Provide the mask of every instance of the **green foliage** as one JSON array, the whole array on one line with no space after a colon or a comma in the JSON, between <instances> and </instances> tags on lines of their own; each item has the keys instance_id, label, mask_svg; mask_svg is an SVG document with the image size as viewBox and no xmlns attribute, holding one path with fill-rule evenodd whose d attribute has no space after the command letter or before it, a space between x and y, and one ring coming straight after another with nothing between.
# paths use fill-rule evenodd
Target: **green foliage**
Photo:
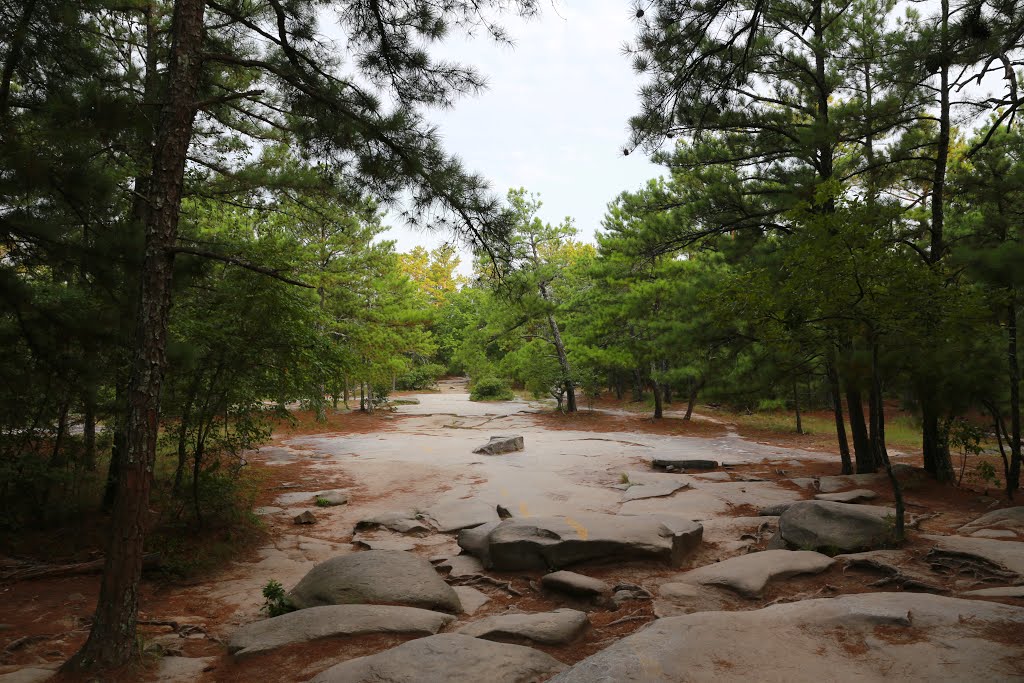
<instances>
[{"instance_id":1,"label":"green foliage","mask_svg":"<svg viewBox=\"0 0 1024 683\"><path fill-rule=\"evenodd\" d=\"M512 400L515 396L511 389L505 381L499 378L492 376L485 376L474 381L471 389L470 400L477 401L487 401L491 400L498 401Z\"/></svg>"},{"instance_id":2,"label":"green foliage","mask_svg":"<svg viewBox=\"0 0 1024 683\"><path fill-rule=\"evenodd\" d=\"M294 610L288 602L286 592L282 584L274 579L269 579L262 589L262 594L264 598L264 603L261 609L268 617L275 617L285 614Z\"/></svg>"},{"instance_id":3,"label":"green foliage","mask_svg":"<svg viewBox=\"0 0 1024 683\"><path fill-rule=\"evenodd\" d=\"M415 366L403 375L399 376L396 383L399 390L427 390L434 387L438 379L445 375L446 371L446 366L436 363L426 363L426 364Z\"/></svg>"}]
</instances>

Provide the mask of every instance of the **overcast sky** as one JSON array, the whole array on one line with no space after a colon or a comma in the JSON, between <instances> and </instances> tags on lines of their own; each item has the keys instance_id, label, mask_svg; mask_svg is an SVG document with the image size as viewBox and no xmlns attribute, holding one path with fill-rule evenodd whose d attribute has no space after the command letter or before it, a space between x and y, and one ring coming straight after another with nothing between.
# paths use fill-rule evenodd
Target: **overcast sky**
<instances>
[{"instance_id":1,"label":"overcast sky","mask_svg":"<svg viewBox=\"0 0 1024 683\"><path fill-rule=\"evenodd\" d=\"M608 205L621 191L636 189L663 172L639 151L625 158L621 151L628 138L628 118L637 112L637 80L621 50L622 43L631 39L634 27L628 0L557 0L555 7L545 1L542 16L527 22L507 18L504 22L516 43L514 48L500 47L482 36L471 41L451 40L435 53L473 65L488 78L489 86L484 94L459 101L453 111L431 112L431 120L438 124L449 151L461 157L468 168L484 175L502 196L511 187L522 186L541 195L543 220L555 223L571 215L582 238L590 241ZM396 249L406 252L418 243L431 248L447 238L397 226L386 237L397 240Z\"/></svg>"}]
</instances>

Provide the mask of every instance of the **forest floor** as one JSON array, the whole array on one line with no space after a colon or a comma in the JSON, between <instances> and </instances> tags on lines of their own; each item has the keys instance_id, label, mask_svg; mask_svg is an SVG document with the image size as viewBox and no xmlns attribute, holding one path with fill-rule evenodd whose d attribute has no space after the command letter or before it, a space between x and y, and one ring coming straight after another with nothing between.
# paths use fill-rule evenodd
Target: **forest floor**
<instances>
[{"instance_id":1,"label":"forest floor","mask_svg":"<svg viewBox=\"0 0 1024 683\"><path fill-rule=\"evenodd\" d=\"M672 511L704 522L704 542L691 564L696 567L767 546L774 521L757 515L759 507L813 496L812 478L840 474L835 442L819 432L801 435L763 425L753 425L719 412L702 412L687 422L674 405L660 421L610 401L570 417L553 412L549 406L525 401L471 403L461 381L446 381L439 392L417 395L419 403L373 414L337 413L324 425L304 417L279 426L270 443L249 457L250 466L261 474L257 505L265 531L249 550L200 577L184 582L148 575L142 586L140 636L146 655L121 680L186 681L304 681L336 662L379 651L408 639L395 635L319 641L241 660L229 656L225 643L237 627L261 618L262 587L273 579L290 589L315 563L356 550L352 532L357 521L386 511L419 510L436 503L473 499L501 505L517 516L567 514L567 510L630 514ZM0 674L38 669L41 680L83 644L98 593L99 577L94 574L0 583ZM921 556L929 549L917 532L950 534L963 524L1006 503L980 479L968 477L959 489L916 478L906 485L907 511L920 522L903 549L911 556ZM872 586L865 571L836 569L771 585L757 600L719 592L704 609L744 610L809 597L888 590ZM649 600L590 614L592 627L581 640L566 646L539 646L566 664L577 662L677 608L663 601ZM650 457L709 458L722 462L728 469L692 473L690 489L669 497L624 501L618 483L650 477ZM514 591L490 583L476 586L491 599L473 619L514 609L535 612L564 606L535 587L541 572L489 573ZM644 586L653 593L681 570L641 563L587 567L589 576ZM410 542L424 558L458 554L453 534L436 533L410 538L380 532L369 537L378 542ZM523 434L527 450L509 457L478 456L471 451L493 434ZM349 493L348 505L321 508L313 504L315 492L339 489ZM892 492L883 478L859 486L877 492L876 505L892 505ZM895 462L920 465L919 453L895 447L890 450ZM309 509L317 523L298 526L292 517ZM1024 600L1008 598L1002 602L1024 606ZM949 577L947 588L964 588Z\"/></svg>"}]
</instances>

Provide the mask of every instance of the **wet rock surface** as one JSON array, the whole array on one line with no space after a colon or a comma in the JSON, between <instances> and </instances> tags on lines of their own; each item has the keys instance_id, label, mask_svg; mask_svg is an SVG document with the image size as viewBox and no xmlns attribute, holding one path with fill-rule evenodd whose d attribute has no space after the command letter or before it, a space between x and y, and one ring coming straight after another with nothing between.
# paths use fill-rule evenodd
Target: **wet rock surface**
<instances>
[{"instance_id":1,"label":"wet rock surface","mask_svg":"<svg viewBox=\"0 0 1024 683\"><path fill-rule=\"evenodd\" d=\"M390 604L435 609L456 613L460 611L458 597L427 560L408 552L385 550L371 550L333 558L314 567L288 594L289 603L298 609L327 605L348 604Z\"/></svg>"},{"instance_id":2,"label":"wet rock surface","mask_svg":"<svg viewBox=\"0 0 1024 683\"><path fill-rule=\"evenodd\" d=\"M540 683L567 667L544 652L524 646L494 642L461 634L441 634L415 640L377 654L344 662L321 673L312 679L313 683Z\"/></svg>"}]
</instances>

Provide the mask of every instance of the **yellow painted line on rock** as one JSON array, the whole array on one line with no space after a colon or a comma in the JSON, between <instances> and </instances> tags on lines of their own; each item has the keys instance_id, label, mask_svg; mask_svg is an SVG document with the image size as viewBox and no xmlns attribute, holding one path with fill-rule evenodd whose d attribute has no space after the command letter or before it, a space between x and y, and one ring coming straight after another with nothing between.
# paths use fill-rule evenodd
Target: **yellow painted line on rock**
<instances>
[{"instance_id":1,"label":"yellow painted line on rock","mask_svg":"<svg viewBox=\"0 0 1024 683\"><path fill-rule=\"evenodd\" d=\"M521 517L529 517L530 515L527 506L524 501L519 504L519 511Z\"/></svg>"},{"instance_id":2,"label":"yellow painted line on rock","mask_svg":"<svg viewBox=\"0 0 1024 683\"><path fill-rule=\"evenodd\" d=\"M585 526L571 517L566 517L565 522L575 530L578 536L582 540L587 540L589 533Z\"/></svg>"}]
</instances>

